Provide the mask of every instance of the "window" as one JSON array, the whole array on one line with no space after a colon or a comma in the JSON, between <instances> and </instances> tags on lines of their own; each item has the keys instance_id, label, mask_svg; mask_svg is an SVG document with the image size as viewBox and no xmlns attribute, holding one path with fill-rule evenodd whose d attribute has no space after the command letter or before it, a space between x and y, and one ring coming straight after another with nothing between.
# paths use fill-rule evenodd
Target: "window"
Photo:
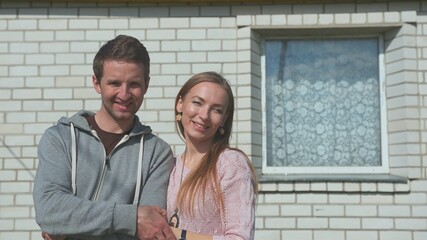
<instances>
[{"instance_id":1,"label":"window","mask_svg":"<svg viewBox=\"0 0 427 240\"><path fill-rule=\"evenodd\" d=\"M382 63L382 38L377 36L354 38L343 37L284 39L266 39L264 43L263 69L264 85L263 99L264 105L263 120L264 124L263 155L263 173L378 173L387 171L385 129L386 125L385 114Z\"/></svg>"}]
</instances>

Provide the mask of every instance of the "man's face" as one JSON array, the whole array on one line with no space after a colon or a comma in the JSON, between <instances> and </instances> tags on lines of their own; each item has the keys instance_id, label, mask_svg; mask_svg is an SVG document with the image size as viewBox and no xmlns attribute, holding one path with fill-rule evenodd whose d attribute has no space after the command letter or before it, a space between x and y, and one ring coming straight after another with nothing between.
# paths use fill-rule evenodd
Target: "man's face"
<instances>
[{"instance_id":1,"label":"man's face","mask_svg":"<svg viewBox=\"0 0 427 240\"><path fill-rule=\"evenodd\" d=\"M93 78L93 83L96 90L101 95L102 103L101 110L96 114L100 114L103 118L107 118L120 124L133 123L133 118L135 114L139 109L143 101L146 92L148 88L149 79L144 79L144 69L143 65L130 62L111 60L104 61L103 70L103 77L99 82L94 75Z\"/></svg>"}]
</instances>

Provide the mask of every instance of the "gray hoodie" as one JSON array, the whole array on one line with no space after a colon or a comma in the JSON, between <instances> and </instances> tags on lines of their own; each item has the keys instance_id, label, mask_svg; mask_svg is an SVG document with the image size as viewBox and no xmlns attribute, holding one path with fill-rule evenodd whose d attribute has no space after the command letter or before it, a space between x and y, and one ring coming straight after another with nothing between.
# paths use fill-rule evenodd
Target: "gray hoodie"
<instances>
[{"instance_id":1,"label":"gray hoodie","mask_svg":"<svg viewBox=\"0 0 427 240\"><path fill-rule=\"evenodd\" d=\"M47 129L40 141L38 151L39 162L34 185L33 197L37 222L43 231L56 235L74 236L78 239L136 239L137 205L155 205L166 209L166 199L169 176L174 164L173 154L169 145L165 142L151 133L151 129L141 124L135 115L135 123L129 135L125 135L108 157L95 131L91 129L85 117L94 113L82 110L70 118L62 117L57 124ZM72 175L72 152L76 153L75 179ZM74 127L75 148L73 152L72 141L73 137L71 132ZM140 188L137 187L138 169L140 173ZM143 146L139 142L144 134ZM141 154L143 160L139 162ZM71 187L75 181L75 188Z\"/></svg>"}]
</instances>

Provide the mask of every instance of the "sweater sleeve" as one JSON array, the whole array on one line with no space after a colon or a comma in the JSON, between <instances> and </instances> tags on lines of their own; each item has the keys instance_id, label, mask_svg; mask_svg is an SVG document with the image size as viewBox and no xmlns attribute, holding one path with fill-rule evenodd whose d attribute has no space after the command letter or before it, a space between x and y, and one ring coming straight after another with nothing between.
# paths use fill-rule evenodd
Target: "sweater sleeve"
<instances>
[{"instance_id":1,"label":"sweater sleeve","mask_svg":"<svg viewBox=\"0 0 427 240\"><path fill-rule=\"evenodd\" d=\"M224 202L224 212L221 214L222 222L225 232L223 236L214 236L213 240L246 240L253 239L255 218L255 197L253 185L253 175L250 167L243 154L237 151L230 150L224 152L221 157L221 166L219 170Z\"/></svg>"},{"instance_id":2,"label":"sweater sleeve","mask_svg":"<svg viewBox=\"0 0 427 240\"><path fill-rule=\"evenodd\" d=\"M113 223L117 205L113 202L105 201L92 201L74 196L71 189L71 164L70 153L63 135L59 134L58 127L52 127L45 132L40 141L38 152L39 161L33 191L33 196L36 215L36 221L41 228L41 230L54 235L73 235L100 236L108 234L117 233L133 235L136 223L136 206L128 205L124 205L120 206L120 215L127 215L134 222L129 226L120 226L120 229L114 229Z\"/></svg>"}]
</instances>

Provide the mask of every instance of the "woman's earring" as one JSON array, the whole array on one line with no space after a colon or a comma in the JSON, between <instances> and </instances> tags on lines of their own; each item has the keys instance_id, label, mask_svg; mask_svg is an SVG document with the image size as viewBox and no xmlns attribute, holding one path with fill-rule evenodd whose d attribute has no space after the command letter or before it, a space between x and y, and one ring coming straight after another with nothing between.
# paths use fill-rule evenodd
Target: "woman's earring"
<instances>
[{"instance_id":1,"label":"woman's earring","mask_svg":"<svg viewBox=\"0 0 427 240\"><path fill-rule=\"evenodd\" d=\"M182 113L178 113L176 116L176 121L181 121L182 117Z\"/></svg>"},{"instance_id":2,"label":"woman's earring","mask_svg":"<svg viewBox=\"0 0 427 240\"><path fill-rule=\"evenodd\" d=\"M220 127L219 130L220 135L224 135L225 131L223 127Z\"/></svg>"}]
</instances>

